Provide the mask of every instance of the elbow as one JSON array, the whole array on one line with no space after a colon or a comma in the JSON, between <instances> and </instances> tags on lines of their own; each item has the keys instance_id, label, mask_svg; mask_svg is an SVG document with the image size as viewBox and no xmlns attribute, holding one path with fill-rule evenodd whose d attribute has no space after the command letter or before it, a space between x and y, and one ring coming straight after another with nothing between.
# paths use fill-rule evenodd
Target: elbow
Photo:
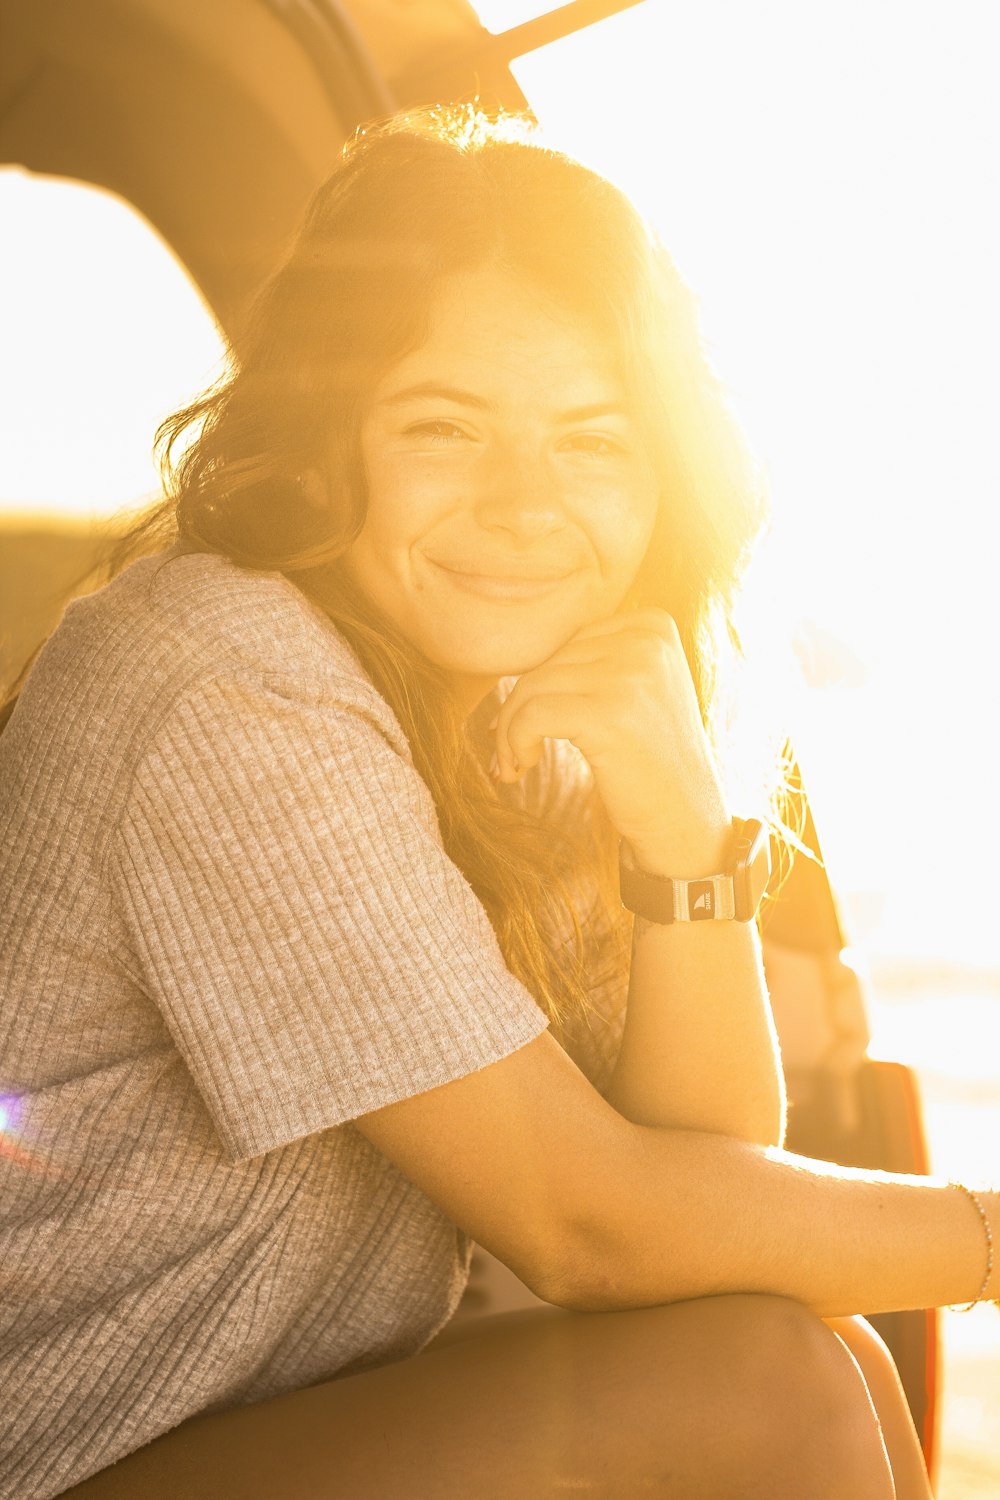
<instances>
[{"instance_id":1,"label":"elbow","mask_svg":"<svg viewBox=\"0 0 1000 1500\"><path fill-rule=\"evenodd\" d=\"M505 1257L506 1264L533 1294L545 1303L571 1311L598 1310L587 1304L588 1279L583 1267L560 1246L544 1257L534 1257L530 1265Z\"/></svg>"},{"instance_id":2,"label":"elbow","mask_svg":"<svg viewBox=\"0 0 1000 1500\"><path fill-rule=\"evenodd\" d=\"M654 1255L649 1259L622 1244L614 1247L597 1237L588 1245L578 1246L573 1256L565 1255L545 1280L532 1288L543 1300L568 1311L581 1312L608 1312L675 1303L719 1295L736 1289L719 1266L713 1267L708 1258L693 1258L688 1247L681 1249L675 1260Z\"/></svg>"},{"instance_id":3,"label":"elbow","mask_svg":"<svg viewBox=\"0 0 1000 1500\"><path fill-rule=\"evenodd\" d=\"M630 1305L614 1295L611 1287L602 1287L595 1278L572 1273L564 1270L536 1282L530 1289L543 1301L564 1310L578 1312L592 1312L617 1310Z\"/></svg>"},{"instance_id":4,"label":"elbow","mask_svg":"<svg viewBox=\"0 0 1000 1500\"><path fill-rule=\"evenodd\" d=\"M530 1246L520 1236L516 1244L479 1241L541 1301L571 1311L607 1310L623 1304L602 1298L602 1293L611 1289L602 1287L594 1274L582 1234L578 1234L564 1223L553 1224L545 1235L534 1233Z\"/></svg>"},{"instance_id":5,"label":"elbow","mask_svg":"<svg viewBox=\"0 0 1000 1500\"><path fill-rule=\"evenodd\" d=\"M636 1268L623 1245L614 1247L592 1225L585 1227L581 1225L567 1230L560 1237L553 1253L547 1258L543 1272L534 1274L528 1284L537 1297L553 1305L573 1312L601 1312L627 1309L642 1304L643 1300L636 1284ZM668 1293L657 1300L674 1300Z\"/></svg>"},{"instance_id":6,"label":"elbow","mask_svg":"<svg viewBox=\"0 0 1000 1500\"><path fill-rule=\"evenodd\" d=\"M579 1312L606 1312L628 1309L636 1304L613 1294L610 1289L603 1289L591 1283L583 1284L572 1284L562 1283L554 1292L542 1299L555 1306L568 1311Z\"/></svg>"},{"instance_id":7,"label":"elbow","mask_svg":"<svg viewBox=\"0 0 1000 1500\"><path fill-rule=\"evenodd\" d=\"M546 1303L571 1311L604 1311L627 1305L620 1298L608 1270L614 1262L612 1258L603 1259L597 1255L593 1237L583 1227L562 1222L547 1238L543 1248L536 1244L531 1255L505 1255L501 1257L533 1294Z\"/></svg>"}]
</instances>

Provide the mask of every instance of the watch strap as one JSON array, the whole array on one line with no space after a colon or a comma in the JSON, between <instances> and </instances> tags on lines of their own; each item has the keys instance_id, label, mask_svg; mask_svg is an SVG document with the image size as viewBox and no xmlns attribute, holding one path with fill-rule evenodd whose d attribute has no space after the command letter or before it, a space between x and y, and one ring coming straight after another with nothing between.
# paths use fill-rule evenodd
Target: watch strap
<instances>
[{"instance_id":1,"label":"watch strap","mask_svg":"<svg viewBox=\"0 0 1000 1500\"><path fill-rule=\"evenodd\" d=\"M765 845L758 863L761 867L752 883L757 889L750 890L751 874L743 862L763 827L758 821L733 818L734 850L729 869L725 873L694 879L683 879L652 875L638 868L629 844L623 840L620 846L619 874L622 905L637 915L659 925L669 925L675 922L750 920L755 914L770 868Z\"/></svg>"}]
</instances>

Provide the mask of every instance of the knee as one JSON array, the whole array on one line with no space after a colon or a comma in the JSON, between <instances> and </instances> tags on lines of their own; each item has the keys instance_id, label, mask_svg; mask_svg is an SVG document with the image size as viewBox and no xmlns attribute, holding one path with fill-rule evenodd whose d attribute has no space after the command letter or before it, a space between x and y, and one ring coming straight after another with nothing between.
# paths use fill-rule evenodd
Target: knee
<instances>
[{"instance_id":1,"label":"knee","mask_svg":"<svg viewBox=\"0 0 1000 1500\"><path fill-rule=\"evenodd\" d=\"M767 1474L776 1493L803 1494L802 1476L810 1475L809 1493L835 1500L888 1500L895 1492L875 1409L863 1377L844 1345L821 1319L799 1303L774 1296L743 1296L721 1299L731 1304L733 1376L739 1391L730 1415L743 1427L741 1437L750 1465Z\"/></svg>"}]
</instances>

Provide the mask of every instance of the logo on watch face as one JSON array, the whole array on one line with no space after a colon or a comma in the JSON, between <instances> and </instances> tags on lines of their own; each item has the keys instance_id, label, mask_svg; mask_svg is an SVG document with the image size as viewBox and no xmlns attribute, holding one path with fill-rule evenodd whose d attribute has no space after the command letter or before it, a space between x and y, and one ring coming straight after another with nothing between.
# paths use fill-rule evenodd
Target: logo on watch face
<instances>
[{"instance_id":1,"label":"logo on watch face","mask_svg":"<svg viewBox=\"0 0 1000 1500\"><path fill-rule=\"evenodd\" d=\"M688 886L688 906L691 921L712 920L715 911L714 888L711 882L690 882Z\"/></svg>"}]
</instances>

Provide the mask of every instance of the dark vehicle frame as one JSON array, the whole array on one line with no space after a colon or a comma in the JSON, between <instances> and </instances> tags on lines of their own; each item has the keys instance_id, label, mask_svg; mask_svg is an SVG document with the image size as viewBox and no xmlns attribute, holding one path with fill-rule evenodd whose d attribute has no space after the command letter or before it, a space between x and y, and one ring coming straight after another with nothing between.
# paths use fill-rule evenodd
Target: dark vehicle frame
<instances>
[{"instance_id":1,"label":"dark vehicle frame","mask_svg":"<svg viewBox=\"0 0 1000 1500\"><path fill-rule=\"evenodd\" d=\"M43 0L0 0L0 163L95 185L116 194L140 211L177 255L237 350L243 314L253 293L280 257L307 201L359 123L437 101L478 99L486 106L527 106L509 66L515 58L634 4L637 0L578 0L496 36L486 30L465 0L349 0ZM790 1105L789 1150L843 1163L920 1174L929 1170L916 1078L905 1066L868 1057L869 1032L861 983L844 956L847 939L823 862L799 857L763 923L765 958L785 1063ZM938 1321L932 1310L872 1318L895 1355L932 1474L935 1466L939 1384ZM460 1317L469 1317L532 1300L510 1273L479 1251ZM810 814L804 840L818 858L820 843Z\"/></svg>"}]
</instances>

